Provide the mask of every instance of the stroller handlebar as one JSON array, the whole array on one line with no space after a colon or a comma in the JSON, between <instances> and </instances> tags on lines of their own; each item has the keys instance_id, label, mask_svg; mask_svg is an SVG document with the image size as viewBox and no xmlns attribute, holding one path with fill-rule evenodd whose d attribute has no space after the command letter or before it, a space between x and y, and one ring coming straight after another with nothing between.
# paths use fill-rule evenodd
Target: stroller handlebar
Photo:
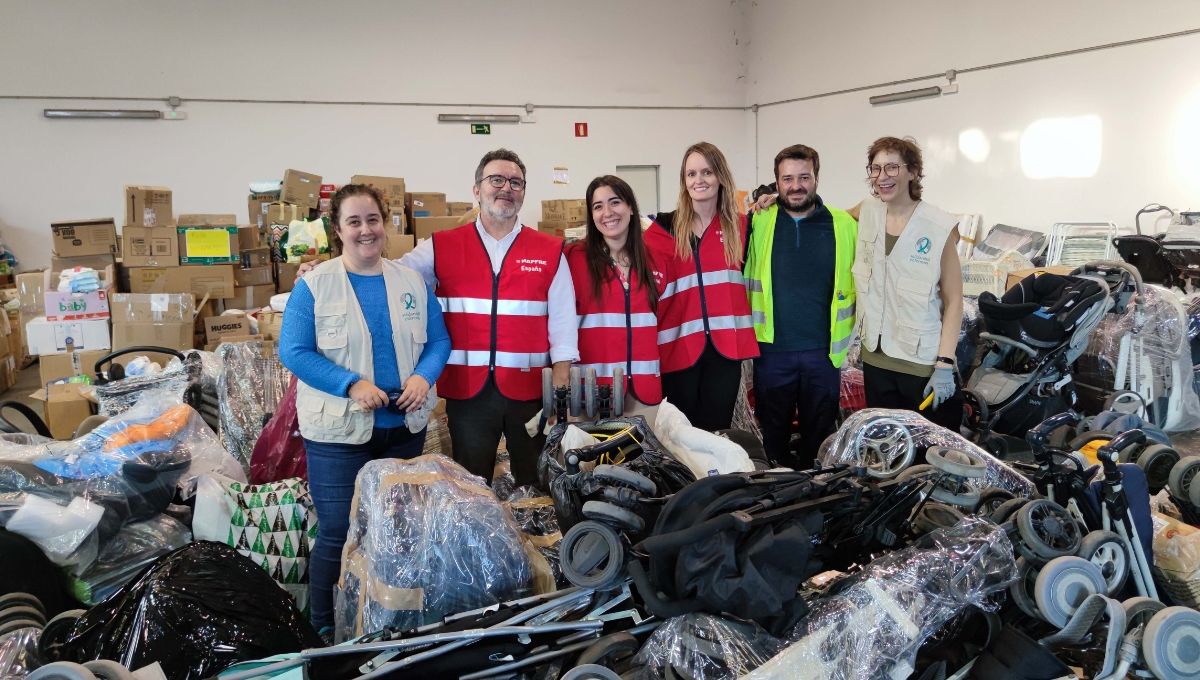
<instances>
[{"instance_id":1,"label":"stroller handlebar","mask_svg":"<svg viewBox=\"0 0 1200 680\"><path fill-rule=\"evenodd\" d=\"M1049 443L1050 434L1055 430L1063 426L1077 426L1081 421L1081 417L1073 411L1067 411L1055 415L1047 419L1027 432L1025 439L1033 451L1035 455L1045 451Z\"/></svg>"},{"instance_id":2,"label":"stroller handlebar","mask_svg":"<svg viewBox=\"0 0 1200 680\"><path fill-rule=\"evenodd\" d=\"M1096 456L1104 462L1107 469L1109 462L1115 464L1119 453L1128 446L1136 444L1145 444L1147 440L1146 433L1140 429L1132 429L1121 433L1099 448Z\"/></svg>"}]
</instances>

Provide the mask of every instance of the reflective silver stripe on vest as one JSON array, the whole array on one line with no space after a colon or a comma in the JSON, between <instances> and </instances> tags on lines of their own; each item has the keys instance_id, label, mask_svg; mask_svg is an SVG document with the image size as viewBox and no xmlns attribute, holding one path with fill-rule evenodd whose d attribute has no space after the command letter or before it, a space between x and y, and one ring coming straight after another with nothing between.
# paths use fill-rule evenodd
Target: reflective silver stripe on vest
<instances>
[{"instance_id":1,"label":"reflective silver stripe on vest","mask_svg":"<svg viewBox=\"0 0 1200 680\"><path fill-rule=\"evenodd\" d=\"M725 269L717 271L703 273L703 285L707 286L725 283L731 283L744 286L745 280L741 272L729 269ZM690 274L667 284L658 298L661 300L676 294L697 286L698 279L696 274Z\"/></svg>"},{"instance_id":2,"label":"reflective silver stripe on vest","mask_svg":"<svg viewBox=\"0 0 1200 680\"><path fill-rule=\"evenodd\" d=\"M852 334L849 336L832 344L829 352L834 355L838 355L846 351L851 344Z\"/></svg>"},{"instance_id":3,"label":"reflective silver stripe on vest","mask_svg":"<svg viewBox=\"0 0 1200 680\"><path fill-rule=\"evenodd\" d=\"M839 322L855 317L856 305L853 304L848 307L838 309L836 317L836 321Z\"/></svg>"},{"instance_id":4,"label":"reflective silver stripe on vest","mask_svg":"<svg viewBox=\"0 0 1200 680\"><path fill-rule=\"evenodd\" d=\"M598 377L605 378L611 378L613 374L614 369L620 369L626 371L627 367L625 362L614 362L612 363L596 363L580 364L579 366L582 370L595 369ZM630 367L634 375L659 375L660 371L660 364L658 360L652 361L633 361Z\"/></svg>"},{"instance_id":5,"label":"reflective silver stripe on vest","mask_svg":"<svg viewBox=\"0 0 1200 680\"><path fill-rule=\"evenodd\" d=\"M704 331L704 323L703 319L696 319L672 328L660 330L658 334L658 341L660 345L677 340L686 336ZM708 326L710 330L725 330L748 329L754 327L750 315L726 315L728 316L709 317Z\"/></svg>"},{"instance_id":6,"label":"reflective silver stripe on vest","mask_svg":"<svg viewBox=\"0 0 1200 680\"><path fill-rule=\"evenodd\" d=\"M754 293L763 293L764 289L761 280L755 279L747 279L747 288L749 292Z\"/></svg>"},{"instance_id":7,"label":"reflective silver stripe on vest","mask_svg":"<svg viewBox=\"0 0 1200 680\"><path fill-rule=\"evenodd\" d=\"M550 365L549 360L549 353L519 353L496 351L496 367L520 369L538 368ZM457 365L481 367L487 367L491 353L487 350L456 350L451 351L447 361L447 365Z\"/></svg>"},{"instance_id":8,"label":"reflective silver stripe on vest","mask_svg":"<svg viewBox=\"0 0 1200 680\"><path fill-rule=\"evenodd\" d=\"M439 297L438 300L442 307L444 312L451 313L491 314L492 300L487 298L447 297ZM548 312L548 301L513 300L499 299L497 303L497 314L505 316L546 316Z\"/></svg>"},{"instance_id":9,"label":"reflective silver stripe on vest","mask_svg":"<svg viewBox=\"0 0 1200 680\"><path fill-rule=\"evenodd\" d=\"M754 311L751 316L754 324L766 324L767 321L765 312L759 311Z\"/></svg>"},{"instance_id":10,"label":"reflective silver stripe on vest","mask_svg":"<svg viewBox=\"0 0 1200 680\"><path fill-rule=\"evenodd\" d=\"M580 316L580 329L595 328L626 328L626 315L622 313L594 313ZM654 313L631 313L629 321L630 327L656 327L658 322Z\"/></svg>"}]
</instances>

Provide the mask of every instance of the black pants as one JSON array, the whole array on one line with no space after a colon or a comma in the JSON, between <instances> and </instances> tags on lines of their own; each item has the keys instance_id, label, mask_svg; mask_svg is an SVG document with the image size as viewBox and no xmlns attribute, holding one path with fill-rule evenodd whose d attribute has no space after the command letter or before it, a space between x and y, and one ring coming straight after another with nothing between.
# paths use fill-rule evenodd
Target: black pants
<instances>
[{"instance_id":1,"label":"black pants","mask_svg":"<svg viewBox=\"0 0 1200 680\"><path fill-rule=\"evenodd\" d=\"M473 474L492 480L500 437L504 436L510 457L512 472L518 486L537 484L537 461L546 438L539 433L536 437L529 437L524 426L541 408L541 400L518 401L507 398L500 393L490 376L483 389L474 397L464 400L446 399L446 412L454 459Z\"/></svg>"},{"instance_id":2,"label":"black pants","mask_svg":"<svg viewBox=\"0 0 1200 680\"><path fill-rule=\"evenodd\" d=\"M706 341L703 353L693 366L679 371L664 373L661 378L665 398L680 409L694 427L709 431L729 428L741 380L741 361L726 358L717 351L710 341Z\"/></svg>"},{"instance_id":3,"label":"black pants","mask_svg":"<svg viewBox=\"0 0 1200 680\"><path fill-rule=\"evenodd\" d=\"M830 363L827 349L806 351L784 352L764 352L755 362L755 413L762 431L764 450L774 463L800 470L812 469L821 442L835 430L840 397L840 371ZM797 451L793 455L789 444L793 431L800 435ZM798 427L793 428L794 420Z\"/></svg>"},{"instance_id":4,"label":"black pants","mask_svg":"<svg viewBox=\"0 0 1200 680\"><path fill-rule=\"evenodd\" d=\"M954 432L959 434L963 413L963 396L961 387L934 411L918 411L919 405L924 399L923 391L930 379L871 366L864 362L863 367L864 388L867 408L903 409L918 412L927 419Z\"/></svg>"}]
</instances>

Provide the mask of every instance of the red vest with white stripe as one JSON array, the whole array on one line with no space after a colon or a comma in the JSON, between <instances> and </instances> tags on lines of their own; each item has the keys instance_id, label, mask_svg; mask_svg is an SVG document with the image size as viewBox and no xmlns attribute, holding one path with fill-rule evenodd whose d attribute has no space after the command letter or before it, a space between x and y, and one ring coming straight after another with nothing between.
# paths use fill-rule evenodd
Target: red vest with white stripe
<instances>
[{"instance_id":1,"label":"red vest with white stripe","mask_svg":"<svg viewBox=\"0 0 1200 680\"><path fill-rule=\"evenodd\" d=\"M437 384L440 395L449 399L468 399L479 393L493 370L497 387L506 398L525 401L541 398L541 368L549 366L548 293L561 259L563 243L560 239L520 226L497 274L493 274L491 262L474 222L457 228L433 233L434 267L438 283L436 291L451 341L451 355Z\"/></svg>"},{"instance_id":2,"label":"red vest with white stripe","mask_svg":"<svg viewBox=\"0 0 1200 680\"><path fill-rule=\"evenodd\" d=\"M614 267L610 265L611 275L602 283L600 300L594 296L591 276L583 243L568 248L567 257L575 290L577 312L580 318L578 341L581 369L596 369L598 384L611 385L614 368L621 368L625 377L625 389L646 405L658 404L662 399L656 317L651 307L648 292L639 281L631 279L628 291L622 284Z\"/></svg>"},{"instance_id":3,"label":"red vest with white stripe","mask_svg":"<svg viewBox=\"0 0 1200 680\"><path fill-rule=\"evenodd\" d=\"M675 253L674 235L671 230L674 213L658 215L665 225L656 220L646 232L646 246L665 274L658 305L658 339L663 373L683 370L695 364L703 353L707 336L719 353L728 359L737 360L758 357L759 351L752 323L751 311L740 263L733 266L726 264L723 239L718 216L713 219L690 258L683 260ZM744 216L738 225L744 244L748 235ZM677 229L687 229L689 225L673 225Z\"/></svg>"}]
</instances>

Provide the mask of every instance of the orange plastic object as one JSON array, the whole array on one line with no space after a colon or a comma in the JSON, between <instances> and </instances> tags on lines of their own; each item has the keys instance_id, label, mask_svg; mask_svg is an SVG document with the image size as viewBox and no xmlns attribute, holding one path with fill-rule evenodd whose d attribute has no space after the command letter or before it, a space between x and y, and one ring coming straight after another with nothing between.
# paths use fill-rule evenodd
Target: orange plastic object
<instances>
[{"instance_id":1,"label":"orange plastic object","mask_svg":"<svg viewBox=\"0 0 1200 680\"><path fill-rule=\"evenodd\" d=\"M185 404L180 404L169 409L153 421L143 424L132 425L110 436L106 442L104 450L111 451L137 442L168 439L174 437L185 428L191 416L192 408Z\"/></svg>"}]
</instances>

